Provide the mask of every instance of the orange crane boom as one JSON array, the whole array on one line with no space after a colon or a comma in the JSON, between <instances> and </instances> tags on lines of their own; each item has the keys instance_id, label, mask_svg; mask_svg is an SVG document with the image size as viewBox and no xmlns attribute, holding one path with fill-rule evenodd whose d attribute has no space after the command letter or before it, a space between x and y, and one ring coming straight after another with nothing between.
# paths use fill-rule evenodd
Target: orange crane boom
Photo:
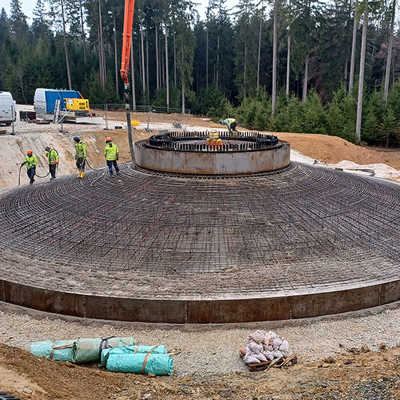
<instances>
[{"instance_id":1,"label":"orange crane boom","mask_svg":"<svg viewBox=\"0 0 400 400\"><path fill-rule=\"evenodd\" d=\"M124 82L124 90L127 126L128 138L130 150L131 158L133 162L135 161L134 152L131 121L130 114L130 107L129 84L129 69L132 39L133 20L134 16L134 10L135 0L125 0L124 23L123 35L122 54L120 74Z\"/></svg>"},{"instance_id":2,"label":"orange crane boom","mask_svg":"<svg viewBox=\"0 0 400 400\"><path fill-rule=\"evenodd\" d=\"M134 16L134 10L135 0L125 0L124 22L123 35L122 56L120 73L125 85L129 85L129 73L130 55L132 39L133 20Z\"/></svg>"}]
</instances>

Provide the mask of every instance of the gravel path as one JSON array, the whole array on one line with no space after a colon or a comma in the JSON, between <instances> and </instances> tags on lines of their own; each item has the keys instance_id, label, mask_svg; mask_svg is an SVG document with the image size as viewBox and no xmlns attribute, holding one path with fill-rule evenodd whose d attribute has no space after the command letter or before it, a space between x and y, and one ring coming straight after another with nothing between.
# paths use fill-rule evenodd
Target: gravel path
<instances>
[{"instance_id":1,"label":"gravel path","mask_svg":"<svg viewBox=\"0 0 400 400\"><path fill-rule=\"evenodd\" d=\"M179 350L180 354L174 356L174 374L181 377L189 375L200 377L221 373L228 373L246 370L243 363L238 356L238 349L244 345L248 334L256 329L273 330L288 340L293 350L302 362L310 362L343 352L347 348L366 346L375 351L383 343L390 347L400 345L400 302L356 313L350 313L339 316L278 322L268 322L253 324L243 324L239 326L228 325L198 326L189 325L183 326L167 326L79 319L80 318L58 317L53 315L25 309L0 302L0 342L10 345L26 349L30 342L48 339L63 339L79 337L105 337L115 335L122 336L133 335L139 344L163 344L170 350Z\"/></svg>"}]
</instances>

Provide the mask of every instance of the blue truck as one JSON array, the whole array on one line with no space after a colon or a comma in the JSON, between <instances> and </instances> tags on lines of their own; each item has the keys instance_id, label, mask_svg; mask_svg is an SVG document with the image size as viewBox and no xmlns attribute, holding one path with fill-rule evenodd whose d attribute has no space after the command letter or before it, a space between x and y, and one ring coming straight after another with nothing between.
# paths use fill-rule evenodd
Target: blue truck
<instances>
[{"instance_id":1,"label":"blue truck","mask_svg":"<svg viewBox=\"0 0 400 400\"><path fill-rule=\"evenodd\" d=\"M36 113L36 117L39 119L48 120L55 120L56 104L59 99L60 109L60 116L66 119L74 119L77 117L87 117L89 113L87 110L83 111L74 111L68 110L66 99L82 99L80 92L73 90L47 89L43 88L39 88L35 90L34 101L34 109Z\"/></svg>"}]
</instances>

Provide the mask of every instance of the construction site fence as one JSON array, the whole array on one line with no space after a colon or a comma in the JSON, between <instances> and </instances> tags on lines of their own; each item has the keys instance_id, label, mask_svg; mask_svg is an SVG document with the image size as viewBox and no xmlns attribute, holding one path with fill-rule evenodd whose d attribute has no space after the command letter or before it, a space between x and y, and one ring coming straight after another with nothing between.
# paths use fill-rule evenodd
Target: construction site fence
<instances>
[{"instance_id":1,"label":"construction site fence","mask_svg":"<svg viewBox=\"0 0 400 400\"><path fill-rule=\"evenodd\" d=\"M157 113L168 113L166 114L182 113L182 108L164 107L157 106L151 105L136 105L136 107L130 107L130 112ZM90 107L95 113L96 110L103 111L113 111L126 112L126 104L120 104L108 103L106 104L91 104ZM190 109L185 109L184 114L191 114Z\"/></svg>"}]
</instances>

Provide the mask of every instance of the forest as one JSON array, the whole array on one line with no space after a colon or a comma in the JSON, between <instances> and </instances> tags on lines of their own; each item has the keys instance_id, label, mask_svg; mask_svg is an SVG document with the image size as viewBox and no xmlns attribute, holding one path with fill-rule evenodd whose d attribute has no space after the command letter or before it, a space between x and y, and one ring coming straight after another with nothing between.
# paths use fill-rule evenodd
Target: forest
<instances>
[{"instance_id":1,"label":"forest","mask_svg":"<svg viewBox=\"0 0 400 400\"><path fill-rule=\"evenodd\" d=\"M238 0L235 6L228 8L223 0L208 0L205 16L200 15L197 2L191 0L136 0L131 60L131 108L138 111L151 109L205 115L215 119L235 117L241 125L250 129L335 135L357 143L392 147L400 145L400 87L398 66L400 43L396 19L396 0L328 0ZM71 88L79 91L90 100L92 107L124 107L123 84L119 74L121 54L124 7L124 0L37 0L30 24L23 12L20 0L11 0L9 14L3 8L0 13L0 90L10 91L18 103L32 104L35 88Z\"/></svg>"}]
</instances>

